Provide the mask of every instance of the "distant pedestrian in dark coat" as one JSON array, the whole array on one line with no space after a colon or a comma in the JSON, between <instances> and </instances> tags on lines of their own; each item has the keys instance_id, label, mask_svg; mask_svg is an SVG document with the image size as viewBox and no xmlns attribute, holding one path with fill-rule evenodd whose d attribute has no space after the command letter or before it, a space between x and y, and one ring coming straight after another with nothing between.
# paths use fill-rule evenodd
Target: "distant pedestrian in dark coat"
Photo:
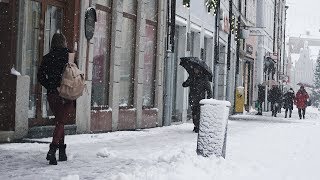
<instances>
[{"instance_id":1,"label":"distant pedestrian in dark coat","mask_svg":"<svg viewBox=\"0 0 320 180\"><path fill-rule=\"evenodd\" d=\"M260 84L258 86L258 97L257 101L258 105L258 113L255 115L262 115L262 103L265 102L265 86L264 86Z\"/></svg>"},{"instance_id":2,"label":"distant pedestrian in dark coat","mask_svg":"<svg viewBox=\"0 0 320 180\"><path fill-rule=\"evenodd\" d=\"M197 132L199 131L200 111L200 103L199 103L201 100L206 98L206 94L208 99L212 98L212 92L211 88L210 83L207 76L203 74L196 68L194 68L194 74L190 75L189 76L187 80L181 85L184 87L188 87L190 88L189 93L189 104L191 108L192 112L192 116L194 125L194 131Z\"/></svg>"},{"instance_id":3,"label":"distant pedestrian in dark coat","mask_svg":"<svg viewBox=\"0 0 320 180\"><path fill-rule=\"evenodd\" d=\"M280 107L281 109L281 106L280 106L282 102L282 93L279 87L275 85L274 84L268 94L268 101L271 102L272 117L273 115L275 118L278 111Z\"/></svg>"},{"instance_id":4,"label":"distant pedestrian in dark coat","mask_svg":"<svg viewBox=\"0 0 320 180\"><path fill-rule=\"evenodd\" d=\"M295 94L292 88L290 88L284 95L284 104L285 114L285 118L287 118L287 114L289 110L289 118L291 118L293 107L294 100L295 98Z\"/></svg>"},{"instance_id":5,"label":"distant pedestrian in dark coat","mask_svg":"<svg viewBox=\"0 0 320 180\"><path fill-rule=\"evenodd\" d=\"M304 87L305 86L301 86L299 90L296 95L295 100L295 105L297 106L299 115L299 118L302 119L302 118L305 119L306 108L307 106L307 102L309 98L309 96Z\"/></svg>"},{"instance_id":6,"label":"distant pedestrian in dark coat","mask_svg":"<svg viewBox=\"0 0 320 180\"><path fill-rule=\"evenodd\" d=\"M57 87L59 87L62 79L62 75L65 67L68 62L68 56L70 51L66 47L66 39L63 34L55 33L52 39L50 52L44 56L40 67L38 71L38 80L42 86L44 86L47 90L47 96L50 108L55 116L55 127L53 135L52 143L50 145L50 149L47 155L47 160L49 160L49 164L56 165L57 163L55 154L57 149L59 149L59 161L67 161L66 151L65 153L66 146L64 143L65 132L64 131L64 126L71 117L71 113L73 112L74 108L74 101L67 100L59 96L59 92L57 91Z\"/></svg>"}]
</instances>

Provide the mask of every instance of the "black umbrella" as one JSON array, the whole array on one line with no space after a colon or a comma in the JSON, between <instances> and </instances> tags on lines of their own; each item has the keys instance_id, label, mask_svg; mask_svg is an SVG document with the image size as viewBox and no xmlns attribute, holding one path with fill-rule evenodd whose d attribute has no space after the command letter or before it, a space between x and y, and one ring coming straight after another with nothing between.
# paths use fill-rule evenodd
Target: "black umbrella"
<instances>
[{"instance_id":1,"label":"black umbrella","mask_svg":"<svg viewBox=\"0 0 320 180\"><path fill-rule=\"evenodd\" d=\"M194 73L193 69L196 68L198 69L206 75L211 82L213 77L212 72L210 68L205 62L206 61L201 60L197 57L182 57L180 63L181 66L184 67L189 74L189 75L193 75Z\"/></svg>"}]
</instances>

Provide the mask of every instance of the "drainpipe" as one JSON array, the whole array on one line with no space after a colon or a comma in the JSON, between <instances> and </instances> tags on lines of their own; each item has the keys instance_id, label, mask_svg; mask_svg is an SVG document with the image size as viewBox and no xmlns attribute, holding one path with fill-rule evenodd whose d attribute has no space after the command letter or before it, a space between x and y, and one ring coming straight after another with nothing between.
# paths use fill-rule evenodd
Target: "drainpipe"
<instances>
[{"instance_id":1,"label":"drainpipe","mask_svg":"<svg viewBox=\"0 0 320 180\"><path fill-rule=\"evenodd\" d=\"M231 79L231 61L231 49L232 33L231 26L233 11L233 1L231 0L229 0L229 27L228 44L227 61L227 84L229 84ZM228 87L227 94L227 100L230 101L232 105L235 102L231 102L231 93L230 87L231 88L233 87L231 86L226 86Z\"/></svg>"},{"instance_id":2,"label":"drainpipe","mask_svg":"<svg viewBox=\"0 0 320 180\"><path fill-rule=\"evenodd\" d=\"M286 27L287 15L287 11L289 7L289 6L286 5L285 7L285 11L284 24L284 47L283 54L284 52L283 59L284 57L283 64L283 74L287 75L288 73L287 74L287 70L286 68L286 73L284 73L285 71L285 61L287 61L286 56L287 58L286 53Z\"/></svg>"},{"instance_id":3,"label":"drainpipe","mask_svg":"<svg viewBox=\"0 0 320 180\"><path fill-rule=\"evenodd\" d=\"M219 59L219 40L220 34L219 36L220 26L220 0L217 0L217 7L215 21L215 34L214 39L215 43L214 54L214 81L213 94L215 99L218 99L218 87L219 81L218 83L219 77L218 69Z\"/></svg>"},{"instance_id":4,"label":"drainpipe","mask_svg":"<svg viewBox=\"0 0 320 180\"><path fill-rule=\"evenodd\" d=\"M164 93L164 101L163 108L164 112L163 117L163 125L165 126L169 126L171 125L172 117L172 110L173 84L173 78L172 78L174 62L173 61L174 46L175 24L175 13L176 1L174 0L169 1L169 0L167 2L167 30L166 55L164 61L165 59L164 65L165 63Z\"/></svg>"}]
</instances>

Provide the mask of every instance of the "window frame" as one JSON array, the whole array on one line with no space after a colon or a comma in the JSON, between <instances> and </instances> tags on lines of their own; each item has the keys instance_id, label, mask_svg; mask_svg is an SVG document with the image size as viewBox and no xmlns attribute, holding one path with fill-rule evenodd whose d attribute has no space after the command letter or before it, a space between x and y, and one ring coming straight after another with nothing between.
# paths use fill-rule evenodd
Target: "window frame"
<instances>
[{"instance_id":1,"label":"window frame","mask_svg":"<svg viewBox=\"0 0 320 180\"><path fill-rule=\"evenodd\" d=\"M148 19L146 19L146 27L147 25L155 27L156 31L155 36L155 43L154 50L155 54L154 55L152 72L153 76L153 81L152 86L153 94L152 105L148 106L143 105L142 108L145 109L150 109L155 107L156 89L156 78L157 72L156 74L157 66L157 53L158 47L157 43L158 35L158 22L153 21ZM144 91L143 94L144 96ZM144 97L143 95L142 98ZM144 73L143 74L144 76Z\"/></svg>"}]
</instances>

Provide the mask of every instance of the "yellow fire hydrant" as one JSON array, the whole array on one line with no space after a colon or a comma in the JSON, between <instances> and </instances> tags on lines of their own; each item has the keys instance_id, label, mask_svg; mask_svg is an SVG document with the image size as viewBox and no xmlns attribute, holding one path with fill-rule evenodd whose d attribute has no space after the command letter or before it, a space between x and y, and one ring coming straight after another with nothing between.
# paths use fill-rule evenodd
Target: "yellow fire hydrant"
<instances>
[{"instance_id":1,"label":"yellow fire hydrant","mask_svg":"<svg viewBox=\"0 0 320 180\"><path fill-rule=\"evenodd\" d=\"M244 105L244 87L237 87L236 90L235 108L235 112L238 113L243 113Z\"/></svg>"}]
</instances>

